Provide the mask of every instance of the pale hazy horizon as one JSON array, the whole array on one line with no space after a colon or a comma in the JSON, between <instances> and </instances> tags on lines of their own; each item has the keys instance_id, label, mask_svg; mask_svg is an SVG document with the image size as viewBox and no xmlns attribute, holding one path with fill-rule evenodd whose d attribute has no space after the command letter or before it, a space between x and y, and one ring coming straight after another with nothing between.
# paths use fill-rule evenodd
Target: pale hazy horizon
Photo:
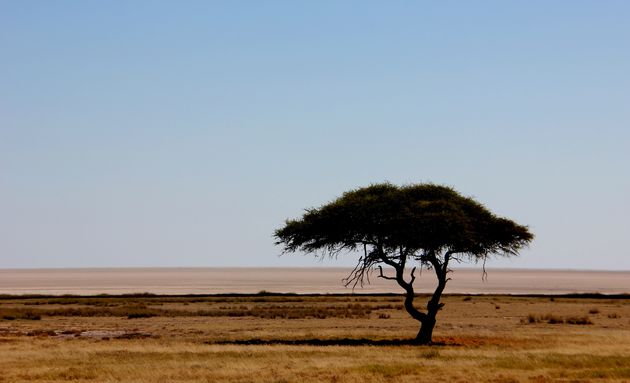
<instances>
[{"instance_id":1,"label":"pale hazy horizon","mask_svg":"<svg viewBox=\"0 0 630 383\"><path fill-rule=\"evenodd\" d=\"M253 294L263 291L282 293L353 293L352 288L344 287L342 280L349 274L350 268L309 268L305 267L283 268L92 268L60 269L0 269L0 294L45 294L55 295L72 294L81 295L147 293L164 294L213 294L242 293ZM630 293L630 271L529 270L517 269L487 269L487 278L483 279L482 268L458 268L449 276L453 279L448 283L444 293L479 294L553 294L592 293L613 294ZM354 293L403 293L395 282L381 279L374 272L369 283L355 288ZM429 293L435 289L435 276L431 270L416 271L416 293Z\"/></svg>"},{"instance_id":2,"label":"pale hazy horizon","mask_svg":"<svg viewBox=\"0 0 630 383\"><path fill-rule=\"evenodd\" d=\"M240 269L347 269L347 268L334 263L323 264L318 262L317 264L309 266L305 265L295 266L197 266L193 265L173 266L152 266L148 265L142 266L87 266L65 267L0 267L1 271L22 270L107 270L138 269ZM527 271L568 271L591 272L630 272L630 269L608 269L586 268L554 267L497 267L487 266L485 270L504 270ZM476 267L474 263L469 263L464 266L454 267L453 270L477 270L482 271L481 266Z\"/></svg>"}]
</instances>

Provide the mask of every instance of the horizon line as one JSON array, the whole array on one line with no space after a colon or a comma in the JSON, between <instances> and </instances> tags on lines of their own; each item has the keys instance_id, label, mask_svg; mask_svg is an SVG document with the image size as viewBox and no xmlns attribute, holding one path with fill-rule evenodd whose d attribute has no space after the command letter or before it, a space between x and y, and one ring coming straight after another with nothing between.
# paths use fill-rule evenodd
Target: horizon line
<instances>
[{"instance_id":1,"label":"horizon line","mask_svg":"<svg viewBox=\"0 0 630 383\"><path fill-rule=\"evenodd\" d=\"M147 270L186 269L249 269L274 270L317 269L352 269L352 266L323 266L318 266L87 266L67 267L63 266L41 267L0 267L0 271L34 271L38 270L45 271L68 270L123 270L127 269L134 270ZM529 271L533 271L578 272L630 272L630 269L613 270L609 269L567 268L553 267L542 268L522 267L490 267L486 266L484 270ZM481 266L477 267L473 266L459 266L451 268L453 271L462 270L483 270Z\"/></svg>"}]
</instances>

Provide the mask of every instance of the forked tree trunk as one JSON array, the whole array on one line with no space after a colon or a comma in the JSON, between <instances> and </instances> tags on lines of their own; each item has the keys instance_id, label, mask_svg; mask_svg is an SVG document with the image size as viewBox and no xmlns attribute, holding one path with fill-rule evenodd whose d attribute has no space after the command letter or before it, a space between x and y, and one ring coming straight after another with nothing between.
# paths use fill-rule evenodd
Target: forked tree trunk
<instances>
[{"instance_id":1,"label":"forked tree trunk","mask_svg":"<svg viewBox=\"0 0 630 383\"><path fill-rule=\"evenodd\" d=\"M401 261L396 264L384 256L381 256L382 261L395 269L396 273L395 277L384 276L382 268L379 266L381 278L395 280L405 291L404 307L411 317L415 319L421 323L420 329L415 339L415 343L423 345L430 344L432 340L433 331L436 323L436 317L438 312L444 304L439 302L445 287L447 281L448 265L450 254L446 254L443 263L433 253L429 253L428 262L430 262L434 270L438 280L438 285L427 304L427 312L425 313L418 310L413 303L415 296L413 284L415 280L415 266L411 272L411 279L407 282L404 277L404 273L406 261L406 256L401 249Z\"/></svg>"},{"instance_id":2,"label":"forked tree trunk","mask_svg":"<svg viewBox=\"0 0 630 383\"><path fill-rule=\"evenodd\" d=\"M420 329L414 341L416 344L423 345L427 345L432 343L432 338L433 332L436 322L436 317L438 312L444 304L439 302L446 284L446 268L440 267L436 267L436 274L438 278L438 285L436 289L427 304L427 313L420 313L413 305L415 294L412 283L407 284L404 286L406 291L405 308L412 317L420 322Z\"/></svg>"},{"instance_id":3,"label":"forked tree trunk","mask_svg":"<svg viewBox=\"0 0 630 383\"><path fill-rule=\"evenodd\" d=\"M432 343L432 338L433 332L436 322L436 317L439 310L443 305L439 301L440 296L436 296L435 292L428 304L428 308L427 313L421 316L411 315L420 322L420 328L418 333L414 341L414 343L421 345L427 345ZM441 292L438 294L441 295Z\"/></svg>"}]
</instances>

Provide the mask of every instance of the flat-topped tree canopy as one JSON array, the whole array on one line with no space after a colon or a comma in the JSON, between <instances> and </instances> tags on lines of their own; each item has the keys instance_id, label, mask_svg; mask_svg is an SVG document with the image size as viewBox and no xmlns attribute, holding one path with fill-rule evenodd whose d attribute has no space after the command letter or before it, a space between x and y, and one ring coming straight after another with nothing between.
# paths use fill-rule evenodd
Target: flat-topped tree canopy
<instances>
[{"instance_id":1,"label":"flat-topped tree canopy","mask_svg":"<svg viewBox=\"0 0 630 383\"><path fill-rule=\"evenodd\" d=\"M387 183L380 183L346 192L339 198L318 208L308 209L301 219L287 221L285 226L274 233L278 244L284 244L284 252L302 251L311 253L321 251L333 256L344 250L362 249L366 245L380 246L385 253L408 251L410 256L419 257L426 252L455 254L471 258L478 258L493 254L510 256L515 254L533 238L526 227L519 225L508 219L495 216L481 204L471 198L463 196L450 187L432 184L421 184L398 186Z\"/></svg>"},{"instance_id":2,"label":"flat-topped tree canopy","mask_svg":"<svg viewBox=\"0 0 630 383\"><path fill-rule=\"evenodd\" d=\"M286 221L285 226L275 231L276 244L283 246L285 252L303 251L308 253L323 254L333 257L344 251L362 250L363 254L346 280L346 285L361 283L378 266L381 278L396 281L405 291L404 306L408 313L422 324L415 340L420 344L430 344L437 313L443 305L440 298L448 280L449 262L453 259L460 261L486 259L488 255L510 256L515 255L534 238L527 228L506 218L498 217L472 198L462 196L452 188L433 184L421 184L398 186L387 183L382 183L349 191L337 199L318 208L307 209L301 219ZM414 297L415 266L406 278L405 273L411 259L434 270L438 281L438 285L427 305L426 312L419 311L413 304ZM382 265L394 268L395 276L384 275Z\"/></svg>"}]
</instances>

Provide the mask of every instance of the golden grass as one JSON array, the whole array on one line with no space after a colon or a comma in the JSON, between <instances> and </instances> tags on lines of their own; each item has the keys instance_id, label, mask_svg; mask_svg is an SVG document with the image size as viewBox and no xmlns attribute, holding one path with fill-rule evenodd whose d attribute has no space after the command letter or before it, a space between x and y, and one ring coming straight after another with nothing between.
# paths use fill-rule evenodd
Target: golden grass
<instances>
[{"instance_id":1,"label":"golden grass","mask_svg":"<svg viewBox=\"0 0 630 383\"><path fill-rule=\"evenodd\" d=\"M8 299L0 300L0 310L25 310L36 307L44 312L39 320L20 319L0 321L0 382L323 382L414 382L423 381L456 382L488 381L499 382L537 382L630 381L630 302L626 299L535 298L500 296L448 296L436 329L435 339L439 346L382 345L376 342L412 338L417 331L417 324L398 308L401 297L379 296L263 297L245 297L172 298L168 297L122 298L66 298L73 303L56 300ZM342 314L320 318L312 316L267 318L254 315L232 317L226 314L235 307L244 306L253 313L280 306L287 312L305 309L347 308L348 304L359 305L370 312L364 316L352 318ZM44 311L63 307L81 310L87 307L122 308L136 305L162 309L169 314L136 319L107 315L78 316L48 315ZM588 316L593 324L587 325L523 321L531 315L541 317L550 313L563 318ZM373 339L375 345L342 345L345 339ZM251 340L270 342L295 340L298 344L229 344ZM337 345L319 346L299 344L308 339L324 340ZM204 310L226 311L224 316L202 316L193 314ZM183 312L182 316L171 316L172 312ZM380 314L387 314L390 318L379 318Z\"/></svg>"}]
</instances>

